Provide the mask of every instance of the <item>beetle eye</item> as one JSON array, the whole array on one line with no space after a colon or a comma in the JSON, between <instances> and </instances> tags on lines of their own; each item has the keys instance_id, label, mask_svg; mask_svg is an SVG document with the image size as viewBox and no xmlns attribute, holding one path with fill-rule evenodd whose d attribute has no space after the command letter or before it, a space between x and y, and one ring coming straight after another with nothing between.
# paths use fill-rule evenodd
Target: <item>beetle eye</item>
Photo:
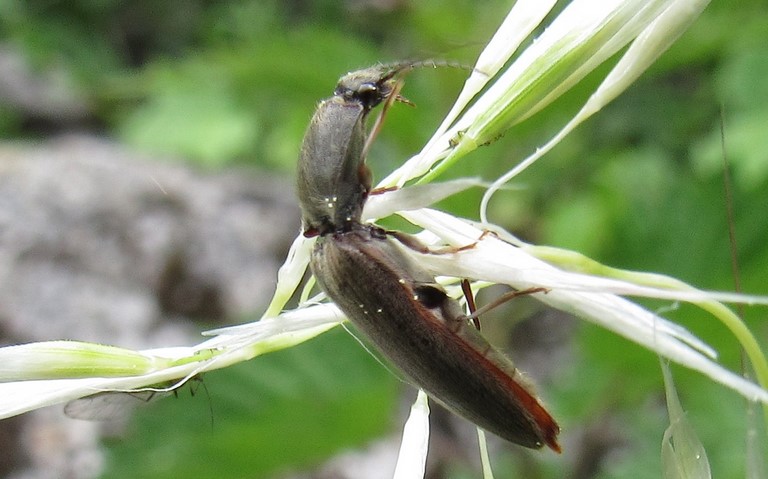
<instances>
[{"instance_id":1,"label":"beetle eye","mask_svg":"<svg viewBox=\"0 0 768 479\"><path fill-rule=\"evenodd\" d=\"M355 95L358 100L366 106L371 108L379 103L382 99L378 85L375 83L364 83L355 91Z\"/></svg>"}]
</instances>

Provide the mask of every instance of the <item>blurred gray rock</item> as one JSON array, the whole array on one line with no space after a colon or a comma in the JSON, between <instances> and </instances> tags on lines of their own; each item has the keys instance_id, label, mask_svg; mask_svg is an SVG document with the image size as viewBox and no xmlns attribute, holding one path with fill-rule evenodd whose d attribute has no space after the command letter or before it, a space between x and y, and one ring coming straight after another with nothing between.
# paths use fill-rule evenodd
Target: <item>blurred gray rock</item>
<instances>
[{"instance_id":1,"label":"blurred gray rock","mask_svg":"<svg viewBox=\"0 0 768 479\"><path fill-rule=\"evenodd\" d=\"M277 271L299 226L299 214L289 181L246 170L216 174L197 173L188 167L139 156L114 143L86 136L68 136L38 144L0 144L0 342L10 344L55 339L74 339L106 343L131 348L189 345L202 340L198 332L211 324L256 319L272 295ZM93 438L99 429L43 411L22 416L23 423L3 421L0 428L11 425L25 452L8 458L0 451L1 477L63 477L56 454L72 455L73 442L99 447ZM81 467L82 476L69 469L65 477L91 477L100 467ZM55 430L55 439L41 433ZM8 440L8 431L0 431L0 436Z\"/></svg>"},{"instance_id":2,"label":"blurred gray rock","mask_svg":"<svg viewBox=\"0 0 768 479\"><path fill-rule=\"evenodd\" d=\"M60 65L53 64L44 71L35 70L22 52L11 43L0 43L0 99L4 106L20 113L24 116L41 119L55 123L62 123L82 121L90 115L90 108L86 99L77 90L69 72Z\"/></svg>"}]
</instances>

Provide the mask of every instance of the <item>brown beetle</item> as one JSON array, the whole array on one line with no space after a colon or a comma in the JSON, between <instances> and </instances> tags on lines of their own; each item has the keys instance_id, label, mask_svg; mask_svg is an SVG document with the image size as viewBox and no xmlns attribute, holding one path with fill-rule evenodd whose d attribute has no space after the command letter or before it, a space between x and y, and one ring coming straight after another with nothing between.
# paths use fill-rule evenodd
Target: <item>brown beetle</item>
<instances>
[{"instance_id":1,"label":"brown beetle","mask_svg":"<svg viewBox=\"0 0 768 479\"><path fill-rule=\"evenodd\" d=\"M358 225L348 232L331 234L318 238L311 260L311 267L322 288L364 335L417 386L425 390L431 397L484 429L512 442L531 448L538 448L545 444L557 452L561 451L557 441L558 425L537 399L528 385L509 359L490 345L475 328L456 300L450 298L429 273L414 262L402 250L402 245L374 225Z\"/></svg>"}]
</instances>

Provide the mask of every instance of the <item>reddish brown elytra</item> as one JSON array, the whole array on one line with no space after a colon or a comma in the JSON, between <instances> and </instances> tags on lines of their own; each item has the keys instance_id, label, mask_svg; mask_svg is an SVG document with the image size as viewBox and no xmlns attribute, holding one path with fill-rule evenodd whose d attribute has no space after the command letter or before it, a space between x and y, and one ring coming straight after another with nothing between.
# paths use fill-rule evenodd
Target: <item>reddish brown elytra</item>
<instances>
[{"instance_id":1,"label":"reddish brown elytra","mask_svg":"<svg viewBox=\"0 0 768 479\"><path fill-rule=\"evenodd\" d=\"M375 226L358 224L350 230L319 237L311 257L310 266L322 288L347 316L352 324L390 361L402 371L408 380L451 410L501 438L531 448L539 448L546 445L559 453L560 447L557 441L559 426L537 399L532 388L505 355L492 347L481 335L463 312L458 302L446 295L444 290L427 271L413 261L403 250L403 245Z\"/></svg>"}]
</instances>

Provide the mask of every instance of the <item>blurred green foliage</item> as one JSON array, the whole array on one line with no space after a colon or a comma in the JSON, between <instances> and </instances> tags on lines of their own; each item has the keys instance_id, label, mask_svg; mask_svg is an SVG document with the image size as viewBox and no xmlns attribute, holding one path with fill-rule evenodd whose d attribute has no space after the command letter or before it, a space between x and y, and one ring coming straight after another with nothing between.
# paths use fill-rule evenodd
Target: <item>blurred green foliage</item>
<instances>
[{"instance_id":1,"label":"blurred green foliage","mask_svg":"<svg viewBox=\"0 0 768 479\"><path fill-rule=\"evenodd\" d=\"M0 4L0 35L37 70L63 69L76 92L88 100L89 118L81 124L43 124L8 105L0 106L0 137L32 138L86 126L138 148L182 159L208 169L244 163L292 174L303 133L317 100L329 96L337 78L348 70L397 59L447 58L470 64L508 10L509 2L431 1L229 1L5 1ZM733 289L723 181L724 157L731 166L737 247L744 291L765 294L768 265L768 154L766 128L768 124L768 28L768 5L762 0L737 2L714 2L671 50L630 89L499 194L491 204L490 218L530 241L575 249L613 266L666 273L707 289ZM157 415L138 424L133 441L114 445L110 477L206 476L209 466L220 477L261 477L269 471L305 467L344 446L357 445L386 429L382 414L392 413L394 381L353 342L331 337L218 374L235 379L209 379L215 422L211 432L204 411L195 414L193 427L175 433ZM666 426L659 362L651 354L607 332L587 325L581 327L573 347L575 357L541 388L567 436L605 415L616 417L629 448L610 459L594 477L658 477L661 436ZM744 477L745 404L739 396L697 374L675 368L679 395L709 454L715 477ZM461 85L462 71L420 71L409 76L404 92L418 107L394 107L370 157L377 177L381 177L417 150L439 123ZM544 143L579 106L600 78L593 74L560 101L468 158L451 175L493 179ZM717 348L725 366L740 369L739 349L725 329L695 308L682 307L668 314ZM572 465L545 453L526 453L524 462L498 455L498 476L561 477ZM472 191L441 205L459 214L475 217L479 191ZM764 308L744 312L762 344L768 343ZM299 377L305 379L285 396L275 390ZM138 473L132 464L159 463L159 469ZM166 400L164 418L185 413ZM455 477L477 477L477 472L458 465ZM326 341L339 342L326 354L319 354ZM228 405L218 411L222 395ZM325 422L312 411L324 411ZM337 365L345 357L356 361Z\"/></svg>"},{"instance_id":2,"label":"blurred green foliage","mask_svg":"<svg viewBox=\"0 0 768 479\"><path fill-rule=\"evenodd\" d=\"M337 329L310 342L222 371L213 372L203 377L203 385L190 384L196 393L190 395L186 389L180 389L177 399L167 398L141 411L127 432L128 439L117 441L110 449L110 462L105 477L116 478L199 477L264 477L270 474L309 467L343 448L362 444L369 439L389 432L393 428L397 402L397 382L343 330Z\"/></svg>"}]
</instances>

